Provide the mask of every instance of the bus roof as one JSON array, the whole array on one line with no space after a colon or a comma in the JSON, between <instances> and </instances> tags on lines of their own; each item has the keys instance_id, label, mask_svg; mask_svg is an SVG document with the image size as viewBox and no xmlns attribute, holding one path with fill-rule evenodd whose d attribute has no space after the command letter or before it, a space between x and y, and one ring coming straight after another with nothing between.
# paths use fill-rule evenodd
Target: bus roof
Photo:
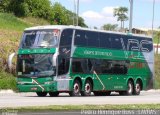
<instances>
[{"instance_id":1,"label":"bus roof","mask_svg":"<svg viewBox=\"0 0 160 115\"><path fill-rule=\"evenodd\" d=\"M128 35L140 37L152 38L150 36L140 35L135 34L131 34L119 32L110 31L102 30L94 29L84 28L79 26L67 25L46 25L44 26L38 26L27 28L26 27L25 31L32 30L38 30L53 29L61 29L59 30L66 29L76 29L83 30L92 31L99 32L110 33L115 34Z\"/></svg>"}]
</instances>

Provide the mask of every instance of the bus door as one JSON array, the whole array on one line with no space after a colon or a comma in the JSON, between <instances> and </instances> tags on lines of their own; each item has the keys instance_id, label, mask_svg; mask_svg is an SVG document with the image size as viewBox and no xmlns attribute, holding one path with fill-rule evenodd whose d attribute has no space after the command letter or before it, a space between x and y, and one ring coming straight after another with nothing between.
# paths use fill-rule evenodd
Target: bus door
<instances>
[{"instance_id":1,"label":"bus door","mask_svg":"<svg viewBox=\"0 0 160 115\"><path fill-rule=\"evenodd\" d=\"M57 87L58 85L58 90L69 90L69 81L65 80L68 79L68 76L64 75L68 73L69 69L70 60L71 50L71 46L72 40L73 30L71 29L66 29L64 30L63 30L61 34L59 48L58 63L58 80Z\"/></svg>"}]
</instances>

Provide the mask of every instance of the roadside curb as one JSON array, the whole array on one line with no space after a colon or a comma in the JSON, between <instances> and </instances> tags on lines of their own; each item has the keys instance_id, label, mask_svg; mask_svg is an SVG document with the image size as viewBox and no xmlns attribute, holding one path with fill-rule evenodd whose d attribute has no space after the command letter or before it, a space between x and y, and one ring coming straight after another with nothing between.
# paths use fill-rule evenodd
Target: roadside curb
<instances>
[{"instance_id":1,"label":"roadside curb","mask_svg":"<svg viewBox=\"0 0 160 115\"><path fill-rule=\"evenodd\" d=\"M0 90L0 94L11 93L15 93L13 90L9 89L7 90Z\"/></svg>"}]
</instances>

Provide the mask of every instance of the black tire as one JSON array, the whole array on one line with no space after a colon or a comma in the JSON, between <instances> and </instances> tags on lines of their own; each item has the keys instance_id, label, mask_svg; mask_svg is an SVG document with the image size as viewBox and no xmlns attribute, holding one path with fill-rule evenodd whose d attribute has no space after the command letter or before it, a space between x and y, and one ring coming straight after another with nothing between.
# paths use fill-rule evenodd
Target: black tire
<instances>
[{"instance_id":1,"label":"black tire","mask_svg":"<svg viewBox=\"0 0 160 115\"><path fill-rule=\"evenodd\" d=\"M119 91L119 94L122 95L132 95L133 94L134 86L132 81L130 79L127 84L127 88L128 86L127 91Z\"/></svg>"},{"instance_id":2,"label":"black tire","mask_svg":"<svg viewBox=\"0 0 160 115\"><path fill-rule=\"evenodd\" d=\"M137 81L135 86L134 89L133 94L135 95L139 95L142 88L141 83L140 81Z\"/></svg>"},{"instance_id":3,"label":"black tire","mask_svg":"<svg viewBox=\"0 0 160 115\"><path fill-rule=\"evenodd\" d=\"M41 97L45 97L47 94L47 92L36 92L37 96Z\"/></svg>"},{"instance_id":4,"label":"black tire","mask_svg":"<svg viewBox=\"0 0 160 115\"><path fill-rule=\"evenodd\" d=\"M124 95L132 95L133 94L134 86L132 81L130 80L129 79L127 86L127 88L128 86L127 91L124 92Z\"/></svg>"},{"instance_id":5,"label":"black tire","mask_svg":"<svg viewBox=\"0 0 160 115\"><path fill-rule=\"evenodd\" d=\"M81 92L81 95L84 96L90 96L92 91L92 83L88 80L86 80L84 88L84 91Z\"/></svg>"},{"instance_id":6,"label":"black tire","mask_svg":"<svg viewBox=\"0 0 160 115\"><path fill-rule=\"evenodd\" d=\"M49 92L49 95L52 97L57 97L59 94L59 92Z\"/></svg>"},{"instance_id":7,"label":"black tire","mask_svg":"<svg viewBox=\"0 0 160 115\"><path fill-rule=\"evenodd\" d=\"M79 81L77 80L75 80L73 84L73 88L71 92L69 92L69 95L72 96L79 96L81 91L81 86Z\"/></svg>"}]
</instances>

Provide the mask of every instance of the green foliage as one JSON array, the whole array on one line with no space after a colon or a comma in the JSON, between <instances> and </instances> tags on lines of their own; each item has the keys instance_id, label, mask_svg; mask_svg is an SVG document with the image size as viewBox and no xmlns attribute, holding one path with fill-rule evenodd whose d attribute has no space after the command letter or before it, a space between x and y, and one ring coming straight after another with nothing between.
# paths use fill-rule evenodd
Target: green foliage
<instances>
[{"instance_id":1,"label":"green foliage","mask_svg":"<svg viewBox=\"0 0 160 115\"><path fill-rule=\"evenodd\" d=\"M26 0L26 5L27 3L29 7L28 7L30 15L29 13L30 16L38 17L46 19L50 19L51 15L52 15L51 8L51 4L49 0Z\"/></svg>"},{"instance_id":2,"label":"green foliage","mask_svg":"<svg viewBox=\"0 0 160 115\"><path fill-rule=\"evenodd\" d=\"M154 43L158 44L157 43L159 44L160 42L160 32L155 32L154 34L154 38L153 39Z\"/></svg>"},{"instance_id":3,"label":"green foliage","mask_svg":"<svg viewBox=\"0 0 160 115\"><path fill-rule=\"evenodd\" d=\"M11 89L16 90L16 79L13 75L3 71L0 71L0 90L3 89Z\"/></svg>"},{"instance_id":4,"label":"green foliage","mask_svg":"<svg viewBox=\"0 0 160 115\"><path fill-rule=\"evenodd\" d=\"M64 25L73 25L73 19L76 19L72 17L76 14L68 10L59 3L57 2L52 5L50 1L51 0L2 0L4 1L0 3L0 12L7 12L12 13L17 16L20 17L36 17L45 19L49 21L50 21L51 24ZM84 22L83 18L79 17L79 23L78 25L83 27L87 27L85 23Z\"/></svg>"},{"instance_id":5,"label":"green foliage","mask_svg":"<svg viewBox=\"0 0 160 115\"><path fill-rule=\"evenodd\" d=\"M128 19L127 15L128 11L128 8L124 7L118 7L120 8L115 8L114 11L114 17L118 16L117 17L117 21L121 21L121 29L123 27L124 29L124 21L127 21Z\"/></svg>"},{"instance_id":6,"label":"green foliage","mask_svg":"<svg viewBox=\"0 0 160 115\"><path fill-rule=\"evenodd\" d=\"M105 30L108 30L113 31L117 29L118 25L116 24L105 24L105 26L104 24L102 28Z\"/></svg>"},{"instance_id":7,"label":"green foliage","mask_svg":"<svg viewBox=\"0 0 160 115\"><path fill-rule=\"evenodd\" d=\"M0 11L3 12L9 12L13 13L17 16L21 17L30 16L38 17L46 19L49 19L52 13L51 12L51 4L49 0L3 0L3 1L0 5Z\"/></svg>"},{"instance_id":8,"label":"green foliage","mask_svg":"<svg viewBox=\"0 0 160 115\"><path fill-rule=\"evenodd\" d=\"M7 12L8 11L8 7L10 3L10 0L0 0L0 12Z\"/></svg>"},{"instance_id":9,"label":"green foliage","mask_svg":"<svg viewBox=\"0 0 160 115\"><path fill-rule=\"evenodd\" d=\"M73 19L75 22L75 17L74 17L76 14L68 10L59 3L57 1L53 6L52 8L53 16L52 15L50 22L52 23L50 24L65 25L73 25ZM84 23L84 19L80 17L78 17L79 20L78 25L82 27L86 27L88 26Z\"/></svg>"},{"instance_id":10,"label":"green foliage","mask_svg":"<svg viewBox=\"0 0 160 115\"><path fill-rule=\"evenodd\" d=\"M0 13L0 29L4 29L15 30L21 31L25 28L30 26L30 25L25 23L21 21L13 15L11 14L4 13Z\"/></svg>"},{"instance_id":11,"label":"green foliage","mask_svg":"<svg viewBox=\"0 0 160 115\"><path fill-rule=\"evenodd\" d=\"M128 110L159 110L160 108L160 104L127 104L121 105L123 104L118 105L114 104L113 105L111 104L106 105L102 104L100 105L56 105L44 106L40 106L26 107L22 107L8 108L4 108L9 111L10 110L14 111L13 110L15 109L17 111L25 113L23 112L25 112L29 114L31 113L29 112L42 112L47 111L54 112L58 111L57 112L61 111L60 112L72 111L71 112L75 111L79 110L77 111L84 110L123 110L121 111ZM0 109L0 113L2 110L4 109Z\"/></svg>"},{"instance_id":12,"label":"green foliage","mask_svg":"<svg viewBox=\"0 0 160 115\"><path fill-rule=\"evenodd\" d=\"M53 16L52 18L51 16L51 24L52 24L63 25L61 24L66 25L67 23L67 18L66 11L64 10L66 10L60 3L56 2L53 6L52 8Z\"/></svg>"},{"instance_id":13,"label":"green foliage","mask_svg":"<svg viewBox=\"0 0 160 115\"><path fill-rule=\"evenodd\" d=\"M160 88L160 55L155 55L155 88L158 89Z\"/></svg>"}]
</instances>

